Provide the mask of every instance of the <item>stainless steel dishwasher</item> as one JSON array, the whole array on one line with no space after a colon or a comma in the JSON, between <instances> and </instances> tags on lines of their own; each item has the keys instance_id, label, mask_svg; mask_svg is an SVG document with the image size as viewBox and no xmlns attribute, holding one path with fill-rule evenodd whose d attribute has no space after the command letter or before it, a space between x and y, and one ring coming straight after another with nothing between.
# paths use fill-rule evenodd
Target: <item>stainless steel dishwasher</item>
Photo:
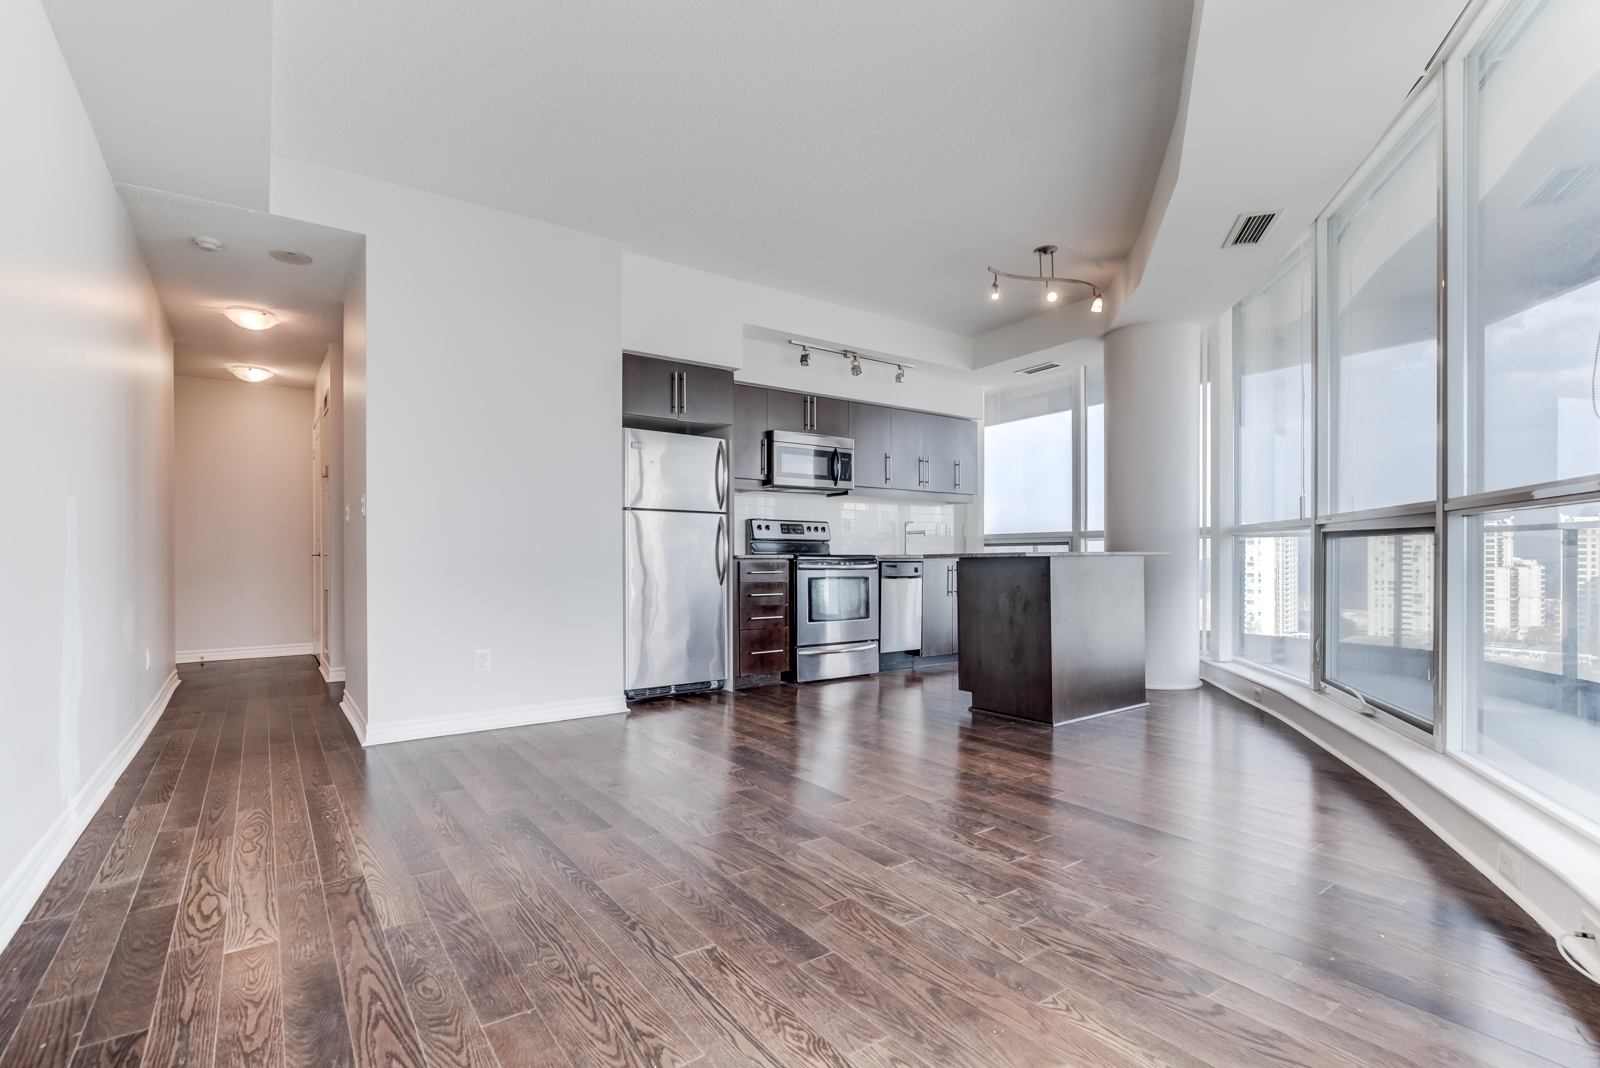
<instances>
[{"instance_id":1,"label":"stainless steel dishwasher","mask_svg":"<svg viewBox=\"0 0 1600 1068\"><path fill-rule=\"evenodd\" d=\"M922 638L923 599L923 560L907 561L881 561L880 566L880 654L920 649Z\"/></svg>"}]
</instances>

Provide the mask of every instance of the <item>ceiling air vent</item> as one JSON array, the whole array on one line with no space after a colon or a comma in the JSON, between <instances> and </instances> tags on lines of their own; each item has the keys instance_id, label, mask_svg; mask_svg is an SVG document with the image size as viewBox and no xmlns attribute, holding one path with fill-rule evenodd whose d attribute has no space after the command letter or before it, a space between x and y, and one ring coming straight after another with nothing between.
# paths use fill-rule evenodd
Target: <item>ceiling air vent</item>
<instances>
[{"instance_id":1,"label":"ceiling air vent","mask_svg":"<svg viewBox=\"0 0 1600 1068\"><path fill-rule=\"evenodd\" d=\"M1253 245L1259 243L1275 219L1277 213L1245 214L1238 216L1228 233L1222 247L1226 248L1241 245Z\"/></svg>"},{"instance_id":2,"label":"ceiling air vent","mask_svg":"<svg viewBox=\"0 0 1600 1068\"><path fill-rule=\"evenodd\" d=\"M1600 171L1600 167L1592 165L1562 168L1553 171L1534 191L1524 203L1525 208L1558 204L1572 198Z\"/></svg>"},{"instance_id":3,"label":"ceiling air vent","mask_svg":"<svg viewBox=\"0 0 1600 1068\"><path fill-rule=\"evenodd\" d=\"M1061 364L1054 362L1050 362L1017 371L1017 374L1032 375L1058 368Z\"/></svg>"}]
</instances>

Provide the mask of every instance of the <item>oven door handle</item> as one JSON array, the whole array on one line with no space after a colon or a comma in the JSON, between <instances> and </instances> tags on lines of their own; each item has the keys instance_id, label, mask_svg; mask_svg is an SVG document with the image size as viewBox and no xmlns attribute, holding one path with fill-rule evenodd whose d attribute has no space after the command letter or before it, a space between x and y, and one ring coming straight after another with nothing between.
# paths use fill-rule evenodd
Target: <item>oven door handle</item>
<instances>
[{"instance_id":1,"label":"oven door handle","mask_svg":"<svg viewBox=\"0 0 1600 1068\"><path fill-rule=\"evenodd\" d=\"M867 641L848 645L813 647L808 648L804 647L796 649L796 656L818 656L836 653L844 653L863 652L876 648L878 644L876 641Z\"/></svg>"}]
</instances>

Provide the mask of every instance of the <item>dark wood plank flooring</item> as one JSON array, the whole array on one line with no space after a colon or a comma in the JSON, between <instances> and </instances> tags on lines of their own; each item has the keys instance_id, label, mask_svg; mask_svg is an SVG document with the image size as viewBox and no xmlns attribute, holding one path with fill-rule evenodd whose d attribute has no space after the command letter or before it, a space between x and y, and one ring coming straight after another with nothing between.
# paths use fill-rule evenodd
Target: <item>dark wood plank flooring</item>
<instances>
[{"instance_id":1,"label":"dark wood plank flooring","mask_svg":"<svg viewBox=\"0 0 1600 1068\"><path fill-rule=\"evenodd\" d=\"M1269 718L1215 691L1154 695L1154 708L1054 730L966 713L949 670L650 703L633 714L360 749L307 657L186 667L173 703L0 958L0 1066L475 1068L539 1066L1025 1066L1600 1065L1600 990L1569 970L1526 916L1388 797Z\"/></svg>"}]
</instances>

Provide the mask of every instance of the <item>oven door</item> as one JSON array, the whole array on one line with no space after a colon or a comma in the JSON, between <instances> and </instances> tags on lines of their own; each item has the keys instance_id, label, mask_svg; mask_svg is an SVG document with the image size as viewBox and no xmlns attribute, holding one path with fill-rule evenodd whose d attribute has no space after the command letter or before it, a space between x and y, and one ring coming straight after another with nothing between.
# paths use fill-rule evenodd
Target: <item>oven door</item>
<instances>
[{"instance_id":1,"label":"oven door","mask_svg":"<svg viewBox=\"0 0 1600 1068\"><path fill-rule=\"evenodd\" d=\"M769 431L767 444L768 454L766 484L778 488L817 490L828 492L842 492L853 488L853 439L816 435Z\"/></svg>"},{"instance_id":2,"label":"oven door","mask_svg":"<svg viewBox=\"0 0 1600 1068\"><path fill-rule=\"evenodd\" d=\"M794 639L796 647L873 640L879 637L878 600L878 570L876 566L829 566L799 561L796 568L795 623Z\"/></svg>"}]
</instances>

